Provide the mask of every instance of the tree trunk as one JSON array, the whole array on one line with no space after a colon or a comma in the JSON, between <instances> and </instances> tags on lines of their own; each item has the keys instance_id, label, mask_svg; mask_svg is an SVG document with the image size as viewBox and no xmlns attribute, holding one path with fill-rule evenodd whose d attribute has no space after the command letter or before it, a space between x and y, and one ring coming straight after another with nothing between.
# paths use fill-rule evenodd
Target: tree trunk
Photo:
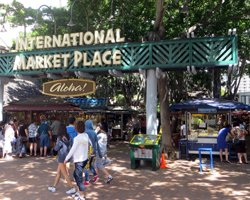
<instances>
[{"instance_id":1,"label":"tree trunk","mask_svg":"<svg viewBox=\"0 0 250 200\"><path fill-rule=\"evenodd\" d=\"M170 153L174 152L173 151L171 135L170 128L170 120L169 101L169 93L168 89L167 76L163 76L165 77L161 77L158 81L159 103L160 101L160 116L161 120L162 136L162 148L163 148L165 152Z\"/></svg>"},{"instance_id":2,"label":"tree trunk","mask_svg":"<svg viewBox=\"0 0 250 200\"><path fill-rule=\"evenodd\" d=\"M221 96L221 79L220 81L221 74L221 70L219 69L213 69L212 74L213 72L213 89L212 87L213 93L213 97L216 98L220 98Z\"/></svg>"},{"instance_id":3,"label":"tree trunk","mask_svg":"<svg viewBox=\"0 0 250 200\"><path fill-rule=\"evenodd\" d=\"M169 99L167 76L161 76L158 81L158 88L160 107L160 112L161 122L160 122L162 130L162 147L165 151L165 153L172 152L173 149L171 140L170 123ZM164 0L157 0L156 3L156 17L154 25L154 30L148 34L148 40L150 41L154 41L159 40L164 38L165 30L163 23L163 17L165 13Z\"/></svg>"}]
</instances>

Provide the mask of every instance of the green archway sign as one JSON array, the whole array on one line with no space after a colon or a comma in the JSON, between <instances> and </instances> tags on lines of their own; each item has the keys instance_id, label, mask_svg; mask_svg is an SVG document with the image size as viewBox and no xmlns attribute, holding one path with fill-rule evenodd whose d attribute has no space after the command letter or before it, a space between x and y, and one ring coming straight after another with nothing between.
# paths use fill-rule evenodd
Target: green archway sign
<instances>
[{"instance_id":1,"label":"green archway sign","mask_svg":"<svg viewBox=\"0 0 250 200\"><path fill-rule=\"evenodd\" d=\"M96 73L115 69L125 72L136 71L139 69L150 69L158 67L164 70L179 69L187 70L187 66L194 66L198 68L209 67L225 67L230 65L234 65L238 63L237 50L237 37L233 35L221 37L194 38L170 40L155 42L125 43L125 38L121 36L119 29L110 29L106 31L102 31L73 33L61 35L47 36L39 36L32 38L17 39L16 44L16 52L6 53L0 55L0 76L13 76L17 74L24 75L37 75L45 73L59 73L79 71Z\"/></svg>"}]
</instances>

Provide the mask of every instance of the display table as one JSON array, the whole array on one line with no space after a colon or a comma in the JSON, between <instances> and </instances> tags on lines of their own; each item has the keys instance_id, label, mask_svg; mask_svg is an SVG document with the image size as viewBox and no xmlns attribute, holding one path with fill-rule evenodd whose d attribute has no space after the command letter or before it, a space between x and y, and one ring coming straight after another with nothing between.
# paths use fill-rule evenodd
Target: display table
<instances>
[{"instance_id":1,"label":"display table","mask_svg":"<svg viewBox=\"0 0 250 200\"><path fill-rule=\"evenodd\" d=\"M199 137L195 140L193 140L181 139L179 142L179 146L180 158L183 159L188 159L190 154L197 154L198 156L199 152L198 149L201 148L211 148L212 150L212 154L215 155L219 155L219 149L217 143L217 137ZM236 157L235 149L235 145L231 143L228 143L229 158L230 157ZM205 152L202 154L209 154L209 152ZM224 150L223 153L224 155Z\"/></svg>"},{"instance_id":2,"label":"display table","mask_svg":"<svg viewBox=\"0 0 250 200\"><path fill-rule=\"evenodd\" d=\"M191 154L198 154L198 149L201 148L212 148L213 154L214 155L219 155L219 150L217 146L217 137L198 137L197 140L188 140L188 153Z\"/></svg>"},{"instance_id":3,"label":"display table","mask_svg":"<svg viewBox=\"0 0 250 200\"><path fill-rule=\"evenodd\" d=\"M201 148L211 148L213 153L213 155L219 155L219 150L217 146L217 137L198 137L198 138L190 140L186 139L181 139L179 142L180 159L181 158L183 158L188 159L190 154L197 154L198 156L199 152L198 149ZM204 154L209 154L208 152L204 152Z\"/></svg>"},{"instance_id":4,"label":"display table","mask_svg":"<svg viewBox=\"0 0 250 200\"><path fill-rule=\"evenodd\" d=\"M152 162L152 170L154 171L160 168L160 158L161 154L160 149L161 139L161 135L160 135L139 134L134 136L130 142L130 152L131 168L134 169L138 168L140 165L140 161L143 160L147 160Z\"/></svg>"}]
</instances>

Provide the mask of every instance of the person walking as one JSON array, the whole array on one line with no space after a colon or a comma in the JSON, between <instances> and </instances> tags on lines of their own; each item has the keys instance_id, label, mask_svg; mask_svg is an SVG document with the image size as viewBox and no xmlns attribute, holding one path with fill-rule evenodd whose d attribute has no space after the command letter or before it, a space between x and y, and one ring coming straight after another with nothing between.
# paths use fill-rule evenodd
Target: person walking
<instances>
[{"instance_id":1,"label":"person walking","mask_svg":"<svg viewBox=\"0 0 250 200\"><path fill-rule=\"evenodd\" d=\"M226 141L226 137L231 130L231 125L227 124L229 125L227 125L219 131L217 139L217 142L218 148L220 152L220 161L223 162L223 149L225 152L225 156L226 162L231 163L228 159L228 146Z\"/></svg>"},{"instance_id":2,"label":"person walking","mask_svg":"<svg viewBox=\"0 0 250 200\"><path fill-rule=\"evenodd\" d=\"M97 172L99 175L99 171L102 171L106 177L106 181L105 181L108 185L113 179L113 178L105 167L108 163L106 162L104 166L104 162L107 161L107 136L106 132L102 129L102 125L100 122L98 125L97 123L96 132L97 132L98 144L100 148L100 151L97 151L97 153L95 163L95 167L98 171Z\"/></svg>"},{"instance_id":3,"label":"person walking","mask_svg":"<svg viewBox=\"0 0 250 200\"><path fill-rule=\"evenodd\" d=\"M40 141L40 156L45 156L46 158L47 154L47 151L50 146L50 141L52 137L52 133L49 125L47 121L46 122L46 118L45 115L42 115L40 116L41 124L38 129L39 130L37 130Z\"/></svg>"},{"instance_id":4,"label":"person walking","mask_svg":"<svg viewBox=\"0 0 250 200\"><path fill-rule=\"evenodd\" d=\"M71 116L68 120L69 124L66 128L67 130L67 132L70 138L70 143L71 147L73 145L73 141L76 136L77 136L77 132L75 128L75 121L76 121L75 117Z\"/></svg>"},{"instance_id":5,"label":"person walking","mask_svg":"<svg viewBox=\"0 0 250 200\"><path fill-rule=\"evenodd\" d=\"M61 125L61 121L55 116L53 116L52 119L52 123L50 127L52 132L52 146L51 150L53 150L53 148L55 145L57 141L58 133L59 135L59 130ZM52 151L51 154L52 156Z\"/></svg>"},{"instance_id":6,"label":"person walking","mask_svg":"<svg viewBox=\"0 0 250 200\"><path fill-rule=\"evenodd\" d=\"M76 126L76 130L79 134L74 138L73 145L65 159L64 163L66 164L70 159L72 156L75 167L73 175L75 180L78 187L79 193L75 193L75 194L71 196L73 197L77 200L85 200L86 193L85 191L85 187L83 183L83 178L82 173L83 175L83 170L85 167L88 161L88 153L89 143L91 143L88 134L84 132L85 128L85 125L83 121L77 121Z\"/></svg>"},{"instance_id":7,"label":"person walking","mask_svg":"<svg viewBox=\"0 0 250 200\"><path fill-rule=\"evenodd\" d=\"M90 160L92 165L93 161L94 163L93 156L93 149L91 145L93 144L89 144L88 155L88 161L85 167L84 172L84 176L85 180L84 181L84 185L87 186L90 184L89 171L89 170L94 174L96 175L96 170L94 168L91 168L90 170ZM94 171L92 170L94 169Z\"/></svg>"},{"instance_id":8,"label":"person walking","mask_svg":"<svg viewBox=\"0 0 250 200\"><path fill-rule=\"evenodd\" d=\"M75 126L76 118L72 116L70 116L68 120L68 124L69 123L67 127L66 128L68 136L69 136L70 148L72 147L74 139L78 134L75 128ZM66 164L67 169L69 176L71 166L72 160Z\"/></svg>"},{"instance_id":9,"label":"person walking","mask_svg":"<svg viewBox=\"0 0 250 200\"><path fill-rule=\"evenodd\" d=\"M101 155L100 150L98 143L97 133L95 131L93 127L93 123L92 120L86 120L85 123L85 131L88 135L90 139L92 146L92 152L93 150L91 157L90 155L89 164L89 168L92 173L93 173L94 177L92 181L94 183L96 183L97 182L99 178L97 173L94 167L94 160L97 154L98 151L100 153L97 155ZM88 174L85 169L85 176L88 176Z\"/></svg>"},{"instance_id":10,"label":"person walking","mask_svg":"<svg viewBox=\"0 0 250 200\"><path fill-rule=\"evenodd\" d=\"M48 187L48 190L51 192L56 192L56 187L60 181L61 175L63 175L67 183L67 185L71 188L65 192L67 193L65 194L72 194L76 193L76 189L73 185L67 172L66 165L65 163L64 165L64 161L69 151L69 137L66 131L66 126L62 124L59 126L58 133L57 137L58 136L56 144L53 148L54 149L52 150L57 152L57 159L58 163L57 172L53 185Z\"/></svg>"}]
</instances>

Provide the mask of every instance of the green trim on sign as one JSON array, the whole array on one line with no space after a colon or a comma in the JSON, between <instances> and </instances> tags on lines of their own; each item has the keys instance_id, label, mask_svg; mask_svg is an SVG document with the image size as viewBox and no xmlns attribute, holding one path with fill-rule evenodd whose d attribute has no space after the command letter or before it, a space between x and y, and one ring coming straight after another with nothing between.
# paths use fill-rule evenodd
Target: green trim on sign
<instances>
[{"instance_id":1,"label":"green trim on sign","mask_svg":"<svg viewBox=\"0 0 250 200\"><path fill-rule=\"evenodd\" d=\"M238 63L238 54L237 37L233 35L232 36L205 38L196 38L171 40L155 42L133 43L122 43L98 45L63 48L50 49L22 52L8 53L0 54L0 76L12 76L16 74L29 75L33 75L45 73L61 73L67 71L100 72L107 71L110 69L116 69L126 72L139 70L139 68L143 69L147 69L159 67L165 70L181 69L186 70L186 66L195 66L196 68L211 67L225 67L229 65L234 65ZM63 60L61 60L61 65L54 68L53 65L48 68L35 68L23 70L14 70L14 64L17 60L18 56L23 56L26 60L30 57L35 56L43 56L63 55L70 54L67 65L63 67ZM121 64L117 65L108 65L82 66L84 65L74 66L74 52L87 53L87 59L93 61L94 53L98 51L102 54L106 51L113 52L118 49L121 53Z\"/></svg>"}]
</instances>

